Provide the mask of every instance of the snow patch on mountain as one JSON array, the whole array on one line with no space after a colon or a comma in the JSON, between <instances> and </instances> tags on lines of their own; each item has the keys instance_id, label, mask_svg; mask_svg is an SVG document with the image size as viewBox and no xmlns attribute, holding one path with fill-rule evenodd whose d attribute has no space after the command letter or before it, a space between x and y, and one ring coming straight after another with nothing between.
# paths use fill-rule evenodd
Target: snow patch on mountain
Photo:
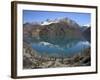
<instances>
[{"instance_id":1,"label":"snow patch on mountain","mask_svg":"<svg viewBox=\"0 0 100 80\"><path fill-rule=\"evenodd\" d=\"M90 27L90 24L86 24L82 26Z\"/></svg>"},{"instance_id":2,"label":"snow patch on mountain","mask_svg":"<svg viewBox=\"0 0 100 80\"><path fill-rule=\"evenodd\" d=\"M54 22L48 22L46 21L41 24L42 25L49 25L53 23Z\"/></svg>"}]
</instances>

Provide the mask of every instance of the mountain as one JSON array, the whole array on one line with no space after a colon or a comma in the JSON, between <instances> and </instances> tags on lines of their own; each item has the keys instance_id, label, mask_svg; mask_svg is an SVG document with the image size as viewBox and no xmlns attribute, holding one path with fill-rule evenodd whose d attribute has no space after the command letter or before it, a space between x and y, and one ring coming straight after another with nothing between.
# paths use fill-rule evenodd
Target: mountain
<instances>
[{"instance_id":1,"label":"mountain","mask_svg":"<svg viewBox=\"0 0 100 80\"><path fill-rule=\"evenodd\" d=\"M27 39L31 38L31 40L38 41L43 41L48 42L54 44L59 44L57 43L65 44L65 42L70 42L72 40L76 39L80 39L82 38L82 34L80 28L80 26L74 21L68 18L61 18L63 19L59 19L52 21L48 20L43 22L40 24L35 24L29 23L23 24L24 27L23 28L24 34L23 32L24 38L24 40L27 41Z\"/></svg>"},{"instance_id":2,"label":"mountain","mask_svg":"<svg viewBox=\"0 0 100 80\"><path fill-rule=\"evenodd\" d=\"M90 42L91 42L91 27L89 27L83 31L83 35L85 38L86 39Z\"/></svg>"},{"instance_id":3,"label":"mountain","mask_svg":"<svg viewBox=\"0 0 100 80\"><path fill-rule=\"evenodd\" d=\"M87 28L87 26L81 26L80 29L81 32L84 32Z\"/></svg>"},{"instance_id":4,"label":"mountain","mask_svg":"<svg viewBox=\"0 0 100 80\"><path fill-rule=\"evenodd\" d=\"M58 21L52 23L48 25L44 25L44 26L40 31L39 35L41 40L55 44L53 43L62 43L66 41L68 42L70 38L70 40L71 40L75 38L80 39L81 38L81 34L80 27L78 24L71 20L67 18L68 19L61 19Z\"/></svg>"}]
</instances>

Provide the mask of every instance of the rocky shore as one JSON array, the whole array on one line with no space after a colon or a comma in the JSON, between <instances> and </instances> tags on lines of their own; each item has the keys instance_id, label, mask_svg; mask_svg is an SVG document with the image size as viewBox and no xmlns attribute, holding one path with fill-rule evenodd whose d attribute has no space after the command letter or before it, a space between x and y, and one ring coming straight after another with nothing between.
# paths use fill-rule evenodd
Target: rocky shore
<instances>
[{"instance_id":1,"label":"rocky shore","mask_svg":"<svg viewBox=\"0 0 100 80\"><path fill-rule=\"evenodd\" d=\"M41 55L36 51L31 48L29 44L25 43L22 45L24 45L23 48L23 69L28 69L43 68L48 68L63 67L70 67L85 66L90 66L91 65L90 60L91 62L90 53L90 48L89 48L85 50L83 51L85 52L79 53L71 57L54 57L46 55Z\"/></svg>"}]
</instances>

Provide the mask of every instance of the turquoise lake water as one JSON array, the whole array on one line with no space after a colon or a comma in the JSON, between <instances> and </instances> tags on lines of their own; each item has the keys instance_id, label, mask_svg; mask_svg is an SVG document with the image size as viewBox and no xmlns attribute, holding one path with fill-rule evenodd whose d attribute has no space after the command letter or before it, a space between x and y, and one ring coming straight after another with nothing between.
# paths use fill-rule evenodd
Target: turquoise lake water
<instances>
[{"instance_id":1,"label":"turquoise lake water","mask_svg":"<svg viewBox=\"0 0 100 80\"><path fill-rule=\"evenodd\" d=\"M66 56L64 55L69 56L79 53L80 53L86 49L90 47L90 43L88 41L84 40L80 40L78 41L72 41L72 42L61 45L59 44L53 44L48 42L40 41L42 42L32 43L31 45L33 49L37 51L41 54L47 54L57 56Z\"/></svg>"}]
</instances>

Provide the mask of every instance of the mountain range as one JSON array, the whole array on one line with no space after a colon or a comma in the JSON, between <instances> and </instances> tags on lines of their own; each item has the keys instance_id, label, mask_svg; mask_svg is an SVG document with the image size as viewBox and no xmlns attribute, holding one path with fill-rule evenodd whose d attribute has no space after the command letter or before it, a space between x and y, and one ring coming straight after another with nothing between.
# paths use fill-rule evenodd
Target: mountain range
<instances>
[{"instance_id":1,"label":"mountain range","mask_svg":"<svg viewBox=\"0 0 100 80\"><path fill-rule=\"evenodd\" d=\"M48 42L54 44L59 44L57 43L65 44L65 42L70 42L72 40L77 39L79 40L84 38L85 39L89 41L90 41L90 37L91 33L90 31L91 27L87 26L84 26L82 27L79 25L74 21L68 18L65 18L61 19L52 21L48 20L40 23L27 23L23 24L23 35L24 41L30 42L33 41L33 42L36 41L34 42L39 41L43 41Z\"/></svg>"}]
</instances>

